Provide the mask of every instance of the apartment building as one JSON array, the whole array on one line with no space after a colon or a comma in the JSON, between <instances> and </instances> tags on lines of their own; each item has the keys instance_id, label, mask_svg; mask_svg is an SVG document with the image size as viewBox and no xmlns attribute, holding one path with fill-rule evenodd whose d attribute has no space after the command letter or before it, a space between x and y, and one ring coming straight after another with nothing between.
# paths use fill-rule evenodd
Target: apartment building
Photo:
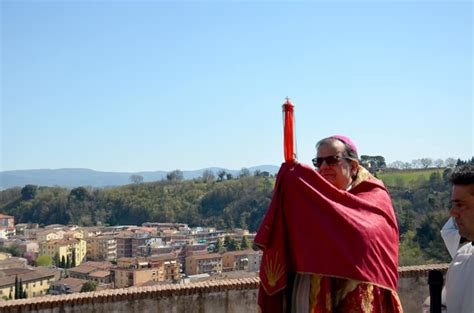
<instances>
[{"instance_id":1,"label":"apartment building","mask_svg":"<svg viewBox=\"0 0 474 313\"><path fill-rule=\"evenodd\" d=\"M187 275L192 275L208 273L217 273L222 272L223 266L222 259L222 255L215 253L210 254L193 255L186 257L186 265L185 269Z\"/></svg>"},{"instance_id":2,"label":"apartment building","mask_svg":"<svg viewBox=\"0 0 474 313\"><path fill-rule=\"evenodd\" d=\"M222 257L223 259L223 271L249 271L249 257L252 255L258 255L258 252L248 249L250 250L238 251L233 251L224 253Z\"/></svg>"},{"instance_id":3,"label":"apartment building","mask_svg":"<svg viewBox=\"0 0 474 313\"><path fill-rule=\"evenodd\" d=\"M181 277L180 270L180 266L175 254L146 258L124 258L118 259L116 268L112 269L115 283L115 288L123 288L133 286L141 285L146 282L152 281L157 282L174 282L179 281Z\"/></svg>"},{"instance_id":4,"label":"apartment building","mask_svg":"<svg viewBox=\"0 0 474 313\"><path fill-rule=\"evenodd\" d=\"M87 259L95 261L111 261L117 259L117 240L111 236L100 236L96 237L92 237L86 238L87 246Z\"/></svg>"},{"instance_id":5,"label":"apartment building","mask_svg":"<svg viewBox=\"0 0 474 313\"><path fill-rule=\"evenodd\" d=\"M40 242L40 248L39 255L49 255L55 261L56 257L60 260L65 260L70 259L71 263L75 263L76 266L82 263L85 258L87 251L87 245L85 240L79 239L71 239L67 240L55 240ZM75 262L73 261L73 257L75 257Z\"/></svg>"}]
</instances>

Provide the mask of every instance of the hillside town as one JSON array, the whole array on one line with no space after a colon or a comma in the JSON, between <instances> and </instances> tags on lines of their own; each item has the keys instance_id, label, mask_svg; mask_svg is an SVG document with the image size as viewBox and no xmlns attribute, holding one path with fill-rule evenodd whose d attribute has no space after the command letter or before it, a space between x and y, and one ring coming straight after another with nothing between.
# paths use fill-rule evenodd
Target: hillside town
<instances>
[{"instance_id":1,"label":"hillside town","mask_svg":"<svg viewBox=\"0 0 474 313\"><path fill-rule=\"evenodd\" d=\"M15 223L13 216L0 214L0 274L0 299L4 300L36 297L48 295L68 294L88 291L162 284L185 284L198 281L223 279L231 277L255 277L259 269L262 255L260 251L256 251L250 246L255 234L250 234L247 230L237 229L226 231L208 227L198 227L192 228L182 223L158 223L148 222L138 226L129 225L115 226L80 227L73 225L48 225L41 227L37 224Z\"/></svg>"}]
</instances>

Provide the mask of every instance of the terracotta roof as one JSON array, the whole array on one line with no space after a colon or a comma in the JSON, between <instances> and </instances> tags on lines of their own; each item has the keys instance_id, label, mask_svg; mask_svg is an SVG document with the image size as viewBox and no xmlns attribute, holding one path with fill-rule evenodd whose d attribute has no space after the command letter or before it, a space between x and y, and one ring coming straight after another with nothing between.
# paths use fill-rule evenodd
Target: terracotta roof
<instances>
[{"instance_id":1,"label":"terracotta roof","mask_svg":"<svg viewBox=\"0 0 474 313\"><path fill-rule=\"evenodd\" d=\"M77 244L79 243L81 239L73 238L69 238L71 239L64 239L52 240L44 242L41 242L41 245L51 245L49 244L56 245L66 245Z\"/></svg>"},{"instance_id":2,"label":"terracotta roof","mask_svg":"<svg viewBox=\"0 0 474 313\"><path fill-rule=\"evenodd\" d=\"M54 275L50 275L39 272L32 270L31 271L26 273L15 275L8 276L0 278L0 286L7 286L12 285L15 283L15 279L17 276L19 281L21 279L23 283L26 282L35 281L49 278L50 277Z\"/></svg>"},{"instance_id":3,"label":"terracotta roof","mask_svg":"<svg viewBox=\"0 0 474 313\"><path fill-rule=\"evenodd\" d=\"M94 272L90 274L89 273L89 277L105 278L106 277L111 275L110 271L99 271L101 270Z\"/></svg>"},{"instance_id":4,"label":"terracotta roof","mask_svg":"<svg viewBox=\"0 0 474 313\"><path fill-rule=\"evenodd\" d=\"M67 285L73 287L81 286L88 281L86 280L68 277L51 283L51 285Z\"/></svg>"},{"instance_id":5,"label":"terracotta roof","mask_svg":"<svg viewBox=\"0 0 474 313\"><path fill-rule=\"evenodd\" d=\"M78 267L70 268L69 271L72 272L77 273L86 274L90 273L96 270L96 268L91 266L80 264L82 265L76 266Z\"/></svg>"},{"instance_id":6,"label":"terracotta roof","mask_svg":"<svg viewBox=\"0 0 474 313\"><path fill-rule=\"evenodd\" d=\"M0 272L4 273L6 277L7 276L11 276L29 273L33 271L32 270L27 268L9 268L11 269L6 269L0 270Z\"/></svg>"},{"instance_id":7,"label":"terracotta roof","mask_svg":"<svg viewBox=\"0 0 474 313\"><path fill-rule=\"evenodd\" d=\"M85 265L93 267L97 269L99 269L106 270L111 268L112 267L112 263L110 262L105 262L91 261L88 261L81 263L81 265Z\"/></svg>"}]
</instances>

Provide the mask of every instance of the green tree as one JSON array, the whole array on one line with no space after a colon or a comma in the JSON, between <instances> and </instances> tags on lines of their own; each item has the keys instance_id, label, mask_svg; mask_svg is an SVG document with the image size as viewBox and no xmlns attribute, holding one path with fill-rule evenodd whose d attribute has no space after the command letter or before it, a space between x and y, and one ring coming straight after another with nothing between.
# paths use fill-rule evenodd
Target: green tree
<instances>
[{"instance_id":1,"label":"green tree","mask_svg":"<svg viewBox=\"0 0 474 313\"><path fill-rule=\"evenodd\" d=\"M15 279L15 283L14 288L15 290L14 299L20 299L20 287L18 279L18 277L16 274Z\"/></svg>"},{"instance_id":2,"label":"green tree","mask_svg":"<svg viewBox=\"0 0 474 313\"><path fill-rule=\"evenodd\" d=\"M71 264L71 259L70 255L67 255L66 268L67 269L71 268L72 262Z\"/></svg>"},{"instance_id":3,"label":"green tree","mask_svg":"<svg viewBox=\"0 0 474 313\"><path fill-rule=\"evenodd\" d=\"M89 198L90 196L90 195L87 189L83 187L79 187L72 189L70 193L70 198L74 199L78 201L83 201Z\"/></svg>"},{"instance_id":4,"label":"green tree","mask_svg":"<svg viewBox=\"0 0 474 313\"><path fill-rule=\"evenodd\" d=\"M58 252L57 254L56 252L53 259L54 263L54 265L57 267L61 267L61 262L59 256Z\"/></svg>"},{"instance_id":5,"label":"green tree","mask_svg":"<svg viewBox=\"0 0 474 313\"><path fill-rule=\"evenodd\" d=\"M26 298L26 290L24 288L22 281L22 280L20 277L19 284L19 297L16 299L21 299Z\"/></svg>"},{"instance_id":6,"label":"green tree","mask_svg":"<svg viewBox=\"0 0 474 313\"><path fill-rule=\"evenodd\" d=\"M72 250L71 263L71 267L73 268L77 266L76 263L76 252L74 247Z\"/></svg>"},{"instance_id":7,"label":"green tree","mask_svg":"<svg viewBox=\"0 0 474 313\"><path fill-rule=\"evenodd\" d=\"M61 257L60 267L62 268L66 268L66 259L64 255Z\"/></svg>"},{"instance_id":8,"label":"green tree","mask_svg":"<svg viewBox=\"0 0 474 313\"><path fill-rule=\"evenodd\" d=\"M223 248L222 240L219 237L216 242L214 248L214 252L216 253L220 253Z\"/></svg>"},{"instance_id":9,"label":"green tree","mask_svg":"<svg viewBox=\"0 0 474 313\"><path fill-rule=\"evenodd\" d=\"M35 265L38 266L48 266L52 264L52 258L48 255L39 255L35 261Z\"/></svg>"},{"instance_id":10,"label":"green tree","mask_svg":"<svg viewBox=\"0 0 474 313\"><path fill-rule=\"evenodd\" d=\"M21 257L23 254L21 249L18 244L15 243L8 247L0 247L0 252L4 252L9 253L13 256L17 257Z\"/></svg>"},{"instance_id":11,"label":"green tree","mask_svg":"<svg viewBox=\"0 0 474 313\"><path fill-rule=\"evenodd\" d=\"M217 174L218 178L217 181L221 182L222 181L223 181L226 175L226 171L224 170L219 170Z\"/></svg>"},{"instance_id":12,"label":"green tree","mask_svg":"<svg viewBox=\"0 0 474 313\"><path fill-rule=\"evenodd\" d=\"M172 171L167 174L166 177L168 181L173 182L179 182L183 180L184 179L183 172L177 169L177 170Z\"/></svg>"},{"instance_id":13,"label":"green tree","mask_svg":"<svg viewBox=\"0 0 474 313\"><path fill-rule=\"evenodd\" d=\"M96 291L98 285L96 281L92 281L90 280L88 281L82 285L80 292L87 292Z\"/></svg>"},{"instance_id":14,"label":"green tree","mask_svg":"<svg viewBox=\"0 0 474 313\"><path fill-rule=\"evenodd\" d=\"M243 236L242 239L241 244L241 248L242 250L246 250L250 248L251 246L250 242L246 236Z\"/></svg>"},{"instance_id":15,"label":"green tree","mask_svg":"<svg viewBox=\"0 0 474 313\"><path fill-rule=\"evenodd\" d=\"M421 249L427 257L427 259L433 259L439 262L449 262L451 259L442 239L440 234L440 230L448 219L448 215L442 211L432 212L427 214L416 231L416 235L414 239L419 245Z\"/></svg>"},{"instance_id":16,"label":"green tree","mask_svg":"<svg viewBox=\"0 0 474 313\"><path fill-rule=\"evenodd\" d=\"M37 193L37 187L38 186L29 184L30 185L25 185L21 190L21 195L23 200L29 200L34 199Z\"/></svg>"},{"instance_id":17,"label":"green tree","mask_svg":"<svg viewBox=\"0 0 474 313\"><path fill-rule=\"evenodd\" d=\"M403 266L420 265L426 264L427 261L424 255L419 246L414 240L415 233L412 229L401 235L399 249L399 266Z\"/></svg>"},{"instance_id":18,"label":"green tree","mask_svg":"<svg viewBox=\"0 0 474 313\"><path fill-rule=\"evenodd\" d=\"M224 247L225 247L227 251L234 251L241 250L240 243L239 243L233 238L229 236L225 236L224 241Z\"/></svg>"},{"instance_id":19,"label":"green tree","mask_svg":"<svg viewBox=\"0 0 474 313\"><path fill-rule=\"evenodd\" d=\"M386 168L386 164L385 160L383 156L377 156L361 155L360 157L360 161L361 165L368 169L369 171L374 173L378 171L380 169Z\"/></svg>"}]
</instances>

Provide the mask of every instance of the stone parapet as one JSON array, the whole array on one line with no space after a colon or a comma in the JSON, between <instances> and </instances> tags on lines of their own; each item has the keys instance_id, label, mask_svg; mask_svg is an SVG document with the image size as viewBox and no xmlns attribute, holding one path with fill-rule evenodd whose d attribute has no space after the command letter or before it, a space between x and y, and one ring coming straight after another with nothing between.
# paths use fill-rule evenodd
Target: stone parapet
<instances>
[{"instance_id":1,"label":"stone parapet","mask_svg":"<svg viewBox=\"0 0 474 313\"><path fill-rule=\"evenodd\" d=\"M0 302L0 312L17 313L29 312L40 313L79 313L134 312L139 313L146 312L195 312L199 313L206 312L247 313L256 311L257 296L259 283L259 277L248 278L217 280L185 284L173 284L144 287L135 287L74 294L69 295L49 296ZM440 270L446 272L449 264L431 264L431 265L399 267L399 294L405 312L421 312L421 305L429 293L427 279L429 270Z\"/></svg>"}]
</instances>

